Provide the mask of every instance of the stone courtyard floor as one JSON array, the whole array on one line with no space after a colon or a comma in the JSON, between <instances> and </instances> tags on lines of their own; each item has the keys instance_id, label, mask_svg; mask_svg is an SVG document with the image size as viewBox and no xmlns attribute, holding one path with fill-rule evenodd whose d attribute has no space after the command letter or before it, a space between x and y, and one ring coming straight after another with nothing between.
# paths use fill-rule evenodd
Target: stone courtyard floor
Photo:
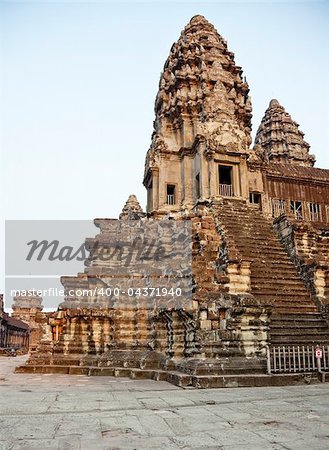
<instances>
[{"instance_id":1,"label":"stone courtyard floor","mask_svg":"<svg viewBox=\"0 0 329 450\"><path fill-rule=\"evenodd\" d=\"M329 448L329 384L287 387L214 389L210 390L184 390L167 383L145 380L134 381L122 378L57 375L43 375L13 374L14 366L24 362L27 357L1 357L0 362L0 450L15 449L69 449L97 450L102 449L186 449L285 449L312 450Z\"/></svg>"}]
</instances>

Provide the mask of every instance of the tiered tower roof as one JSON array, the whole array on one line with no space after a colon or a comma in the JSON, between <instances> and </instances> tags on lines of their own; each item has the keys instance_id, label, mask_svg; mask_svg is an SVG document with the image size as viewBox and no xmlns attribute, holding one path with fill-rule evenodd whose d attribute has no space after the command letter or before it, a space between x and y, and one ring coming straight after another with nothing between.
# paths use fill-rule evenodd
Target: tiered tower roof
<instances>
[{"instance_id":1,"label":"tiered tower roof","mask_svg":"<svg viewBox=\"0 0 329 450\"><path fill-rule=\"evenodd\" d=\"M299 125L291 118L290 114L286 112L283 106L274 98L270 103L261 122L256 135L255 144L259 145L267 155L270 161L281 163L287 163L310 167L314 165L315 159L314 155L309 154L310 145L304 139L304 133L299 130Z\"/></svg>"},{"instance_id":2,"label":"tiered tower roof","mask_svg":"<svg viewBox=\"0 0 329 450\"><path fill-rule=\"evenodd\" d=\"M206 137L213 132L223 136L222 145L233 144L236 151L249 147L251 140L251 103L248 96L249 88L247 82L243 79L241 67L235 65L234 54L228 50L226 41L220 36L214 27L203 16L197 15L192 18L181 34L180 38L172 47L160 79L159 90L155 104L156 119L154 125L153 146L159 145L159 140L165 141L161 145L167 145L170 150L178 150L182 146L189 147L198 133Z\"/></svg>"},{"instance_id":3,"label":"tiered tower roof","mask_svg":"<svg viewBox=\"0 0 329 450\"><path fill-rule=\"evenodd\" d=\"M139 219L145 216L145 214L142 209L135 195L130 195L123 208L121 213L119 217L120 220L134 220Z\"/></svg>"}]
</instances>

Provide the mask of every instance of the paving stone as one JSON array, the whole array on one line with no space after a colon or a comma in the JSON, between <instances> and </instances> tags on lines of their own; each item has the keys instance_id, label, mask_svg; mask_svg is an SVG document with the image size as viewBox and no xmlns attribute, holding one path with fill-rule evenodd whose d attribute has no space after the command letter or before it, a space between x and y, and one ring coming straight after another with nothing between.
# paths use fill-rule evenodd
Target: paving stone
<instances>
[{"instance_id":1,"label":"paving stone","mask_svg":"<svg viewBox=\"0 0 329 450\"><path fill-rule=\"evenodd\" d=\"M169 449L177 450L181 447L179 447L169 439L164 437L144 437L128 434L128 435L116 437L112 437L108 440L99 441L97 440L81 440L81 450L102 450L125 449L133 450L134 449L150 449L155 450L162 449L160 450Z\"/></svg>"},{"instance_id":2,"label":"paving stone","mask_svg":"<svg viewBox=\"0 0 329 450\"><path fill-rule=\"evenodd\" d=\"M217 446L218 444L215 438L204 433L199 432L195 433L195 432L188 435L182 436L177 436L173 438L173 441L181 448L207 448L210 446Z\"/></svg>"},{"instance_id":3,"label":"paving stone","mask_svg":"<svg viewBox=\"0 0 329 450\"><path fill-rule=\"evenodd\" d=\"M324 450L329 448L329 385L232 389L222 390L184 390L180 389L150 390L147 383L144 391L138 381L138 389L134 389L136 381L126 384L120 383L120 390L112 390L109 377L90 378L87 390L72 382L72 377L42 375L36 382L33 375L20 374L19 378L8 370L6 385L0 386L0 450L31 449L49 450L82 449L92 450L127 449L177 449L270 450Z\"/></svg>"},{"instance_id":4,"label":"paving stone","mask_svg":"<svg viewBox=\"0 0 329 450\"><path fill-rule=\"evenodd\" d=\"M217 430L206 431L212 438L216 439L217 444L221 446L224 445L244 445L248 448L254 448L254 446L264 446L269 444L270 440L260 436L256 433L239 427L240 426L236 426L230 428L228 427Z\"/></svg>"},{"instance_id":5,"label":"paving stone","mask_svg":"<svg viewBox=\"0 0 329 450\"><path fill-rule=\"evenodd\" d=\"M58 450L60 449L59 445L61 444L59 442L55 440L45 439L21 439L23 440L16 441L11 448L11 450L36 450L34 449L43 450Z\"/></svg>"}]
</instances>

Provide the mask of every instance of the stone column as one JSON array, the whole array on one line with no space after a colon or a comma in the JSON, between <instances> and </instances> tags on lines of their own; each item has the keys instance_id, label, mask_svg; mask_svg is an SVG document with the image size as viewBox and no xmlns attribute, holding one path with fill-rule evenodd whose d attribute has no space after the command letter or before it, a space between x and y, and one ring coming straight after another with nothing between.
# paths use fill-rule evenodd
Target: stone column
<instances>
[{"instance_id":1,"label":"stone column","mask_svg":"<svg viewBox=\"0 0 329 450\"><path fill-rule=\"evenodd\" d=\"M240 192L239 190L239 195L245 199L249 199L249 195L248 174L248 170L246 162L244 159L241 159L241 163L240 164L236 166L237 175L239 186Z\"/></svg>"},{"instance_id":2,"label":"stone column","mask_svg":"<svg viewBox=\"0 0 329 450\"><path fill-rule=\"evenodd\" d=\"M201 157L200 162L200 172L202 180L201 189L201 197L202 199L207 198L209 198L209 175L208 162L207 158Z\"/></svg>"},{"instance_id":3,"label":"stone column","mask_svg":"<svg viewBox=\"0 0 329 450\"><path fill-rule=\"evenodd\" d=\"M155 210L159 208L159 169L157 168L152 168L152 184L153 200L153 204L152 209Z\"/></svg>"},{"instance_id":4,"label":"stone column","mask_svg":"<svg viewBox=\"0 0 329 450\"><path fill-rule=\"evenodd\" d=\"M233 189L233 193L235 197L240 197L241 195L240 176L240 168L238 164L233 164L232 171L232 175L233 181L232 179Z\"/></svg>"},{"instance_id":5,"label":"stone column","mask_svg":"<svg viewBox=\"0 0 329 450\"><path fill-rule=\"evenodd\" d=\"M194 171L192 167L192 159L189 155L185 155L183 156L182 165L182 178L183 194L182 196L184 200L184 205L188 206L192 205L194 196L193 193L194 184L195 180L194 179Z\"/></svg>"},{"instance_id":6,"label":"stone column","mask_svg":"<svg viewBox=\"0 0 329 450\"><path fill-rule=\"evenodd\" d=\"M213 158L209 158L208 161L209 184L209 196L212 197L216 197L218 194L217 175L216 172L217 165L215 163Z\"/></svg>"}]
</instances>

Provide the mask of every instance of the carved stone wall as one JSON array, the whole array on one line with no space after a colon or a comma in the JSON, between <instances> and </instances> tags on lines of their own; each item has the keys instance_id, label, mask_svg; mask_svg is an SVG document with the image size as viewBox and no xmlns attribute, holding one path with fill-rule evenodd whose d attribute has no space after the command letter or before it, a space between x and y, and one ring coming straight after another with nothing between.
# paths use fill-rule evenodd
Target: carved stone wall
<instances>
[{"instance_id":1,"label":"carved stone wall","mask_svg":"<svg viewBox=\"0 0 329 450\"><path fill-rule=\"evenodd\" d=\"M321 311L329 314L328 304L329 306L329 231L328 227L317 227L306 222L300 223L282 216L275 221L275 228L288 253L295 264L304 281Z\"/></svg>"}]
</instances>

